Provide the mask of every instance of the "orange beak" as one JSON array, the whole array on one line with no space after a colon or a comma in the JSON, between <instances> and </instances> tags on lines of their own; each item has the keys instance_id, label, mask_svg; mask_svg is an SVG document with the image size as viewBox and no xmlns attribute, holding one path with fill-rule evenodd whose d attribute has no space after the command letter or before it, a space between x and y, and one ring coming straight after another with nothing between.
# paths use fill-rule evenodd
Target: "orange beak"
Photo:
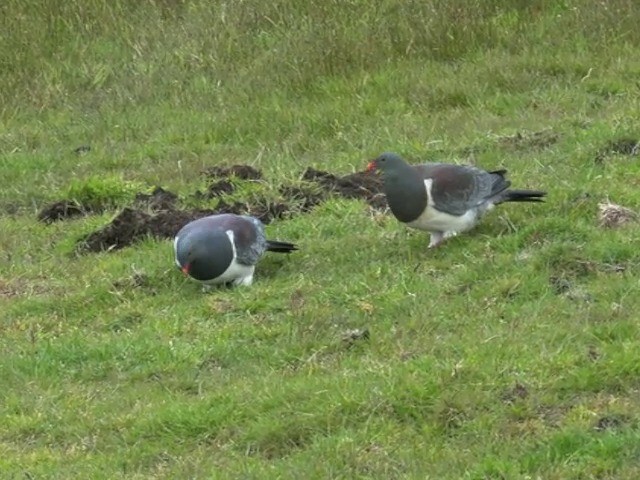
<instances>
[{"instance_id":1,"label":"orange beak","mask_svg":"<svg viewBox=\"0 0 640 480\"><path fill-rule=\"evenodd\" d=\"M371 160L368 164L366 170L368 172L376 171L377 167L375 160Z\"/></svg>"}]
</instances>

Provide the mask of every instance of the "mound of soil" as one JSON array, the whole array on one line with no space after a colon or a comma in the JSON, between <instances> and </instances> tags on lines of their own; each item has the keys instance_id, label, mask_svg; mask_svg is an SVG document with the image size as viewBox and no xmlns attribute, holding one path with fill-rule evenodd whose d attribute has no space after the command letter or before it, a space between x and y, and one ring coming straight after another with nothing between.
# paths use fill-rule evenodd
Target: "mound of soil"
<instances>
[{"instance_id":1,"label":"mound of soil","mask_svg":"<svg viewBox=\"0 0 640 480\"><path fill-rule=\"evenodd\" d=\"M38 220L45 223L52 223L56 221L72 218L88 214L89 209L73 200L60 200L47 205L41 209L37 216Z\"/></svg>"},{"instance_id":2,"label":"mound of soil","mask_svg":"<svg viewBox=\"0 0 640 480\"><path fill-rule=\"evenodd\" d=\"M364 200L375 208L385 208L386 202L380 178L374 174L366 172L359 172L341 177L329 173L309 168L302 174L302 179L307 184L281 186L278 190L284 201L276 202L264 197L255 197L244 202L237 201L229 202L222 197L214 209L198 209L186 210L177 208L178 195L157 186L151 194L138 194L132 206L124 209L107 225L79 240L77 246L78 252L92 252L118 250L148 236L164 239L173 238L182 226L195 219L214 214L227 213L252 215L267 224L276 219L307 212L328 199L330 195L335 194L348 198ZM204 173L217 179L204 194L196 192L195 196L209 198L218 197L233 191L233 183L227 178L231 176L246 180L256 180L262 178L262 172L252 167L240 164L230 167L213 167ZM81 206L77 206L78 214L85 213Z\"/></svg>"},{"instance_id":3,"label":"mound of soil","mask_svg":"<svg viewBox=\"0 0 640 480\"><path fill-rule=\"evenodd\" d=\"M207 191L204 195L205 198L214 198L219 196L228 194L232 193L235 189L234 185L230 180L226 179L222 179L212 183L208 186Z\"/></svg>"},{"instance_id":4,"label":"mound of soil","mask_svg":"<svg viewBox=\"0 0 640 480\"><path fill-rule=\"evenodd\" d=\"M359 199L363 199L372 206L376 208L384 208L386 205L386 199L382 189L382 181L380 177L374 173L365 171L353 173L342 177L338 177L328 172L317 170L310 167L303 174L302 179L308 181L314 182L323 187L326 191L336 193L346 198Z\"/></svg>"},{"instance_id":5,"label":"mound of soil","mask_svg":"<svg viewBox=\"0 0 640 480\"><path fill-rule=\"evenodd\" d=\"M265 201L259 201L255 203L248 203L236 202L229 204L221 201L215 209L203 209L181 210L170 208L152 213L134 208L125 208L107 225L91 233L77 242L77 250L82 253L117 250L128 246L148 236L164 239L174 237L181 228L189 222L208 215L225 213L242 214L252 215L267 224L276 219L281 218L290 211L289 206L283 203L269 203Z\"/></svg>"},{"instance_id":6,"label":"mound of soil","mask_svg":"<svg viewBox=\"0 0 640 480\"><path fill-rule=\"evenodd\" d=\"M109 224L85 237L78 242L77 247L79 252L97 252L107 250L117 250L125 247L146 236L153 236L159 238L172 238L182 226L193 220L216 212L212 210L172 210L151 214L134 208L124 208Z\"/></svg>"},{"instance_id":7,"label":"mound of soil","mask_svg":"<svg viewBox=\"0 0 640 480\"><path fill-rule=\"evenodd\" d=\"M134 205L137 208L147 208L153 211L165 211L174 209L178 200L178 196L174 193L166 190L161 187L156 187L151 194L138 193L135 198Z\"/></svg>"}]
</instances>

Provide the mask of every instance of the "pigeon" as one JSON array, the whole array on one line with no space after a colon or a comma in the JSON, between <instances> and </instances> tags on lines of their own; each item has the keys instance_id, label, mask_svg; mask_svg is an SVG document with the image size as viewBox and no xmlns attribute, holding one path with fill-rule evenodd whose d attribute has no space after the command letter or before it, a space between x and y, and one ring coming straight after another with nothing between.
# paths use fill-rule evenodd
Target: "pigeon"
<instances>
[{"instance_id":1,"label":"pigeon","mask_svg":"<svg viewBox=\"0 0 640 480\"><path fill-rule=\"evenodd\" d=\"M203 284L206 290L210 285L229 284L247 286L252 285L255 266L266 251L288 253L298 249L293 243L266 240L264 224L255 217L231 214L218 214L197 219L185 225L177 234L174 241L175 263L184 274Z\"/></svg>"},{"instance_id":2,"label":"pigeon","mask_svg":"<svg viewBox=\"0 0 640 480\"><path fill-rule=\"evenodd\" d=\"M382 175L384 189L391 212L401 222L412 228L430 232L429 248L436 248L447 238L472 229L480 220L484 214L496 205L506 202L542 202L546 192L534 190L509 190L511 182L505 178L506 170L487 171L471 166L437 163L410 165L397 154L386 152L368 163L367 171L379 171Z\"/></svg>"}]
</instances>

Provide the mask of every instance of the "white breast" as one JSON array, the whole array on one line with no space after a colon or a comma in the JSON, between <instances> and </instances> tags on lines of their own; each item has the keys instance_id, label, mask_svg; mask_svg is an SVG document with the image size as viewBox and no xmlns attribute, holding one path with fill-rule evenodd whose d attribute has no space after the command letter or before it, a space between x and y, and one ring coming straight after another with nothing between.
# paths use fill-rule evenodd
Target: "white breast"
<instances>
[{"instance_id":1,"label":"white breast","mask_svg":"<svg viewBox=\"0 0 640 480\"><path fill-rule=\"evenodd\" d=\"M460 233L469 230L475 226L480 217L478 209L470 209L461 216L457 216L442 212L433 208L432 187L433 179L427 179L424 181L428 199L427 207L424 211L417 219L407 223L410 227L431 232L445 232Z\"/></svg>"}]
</instances>

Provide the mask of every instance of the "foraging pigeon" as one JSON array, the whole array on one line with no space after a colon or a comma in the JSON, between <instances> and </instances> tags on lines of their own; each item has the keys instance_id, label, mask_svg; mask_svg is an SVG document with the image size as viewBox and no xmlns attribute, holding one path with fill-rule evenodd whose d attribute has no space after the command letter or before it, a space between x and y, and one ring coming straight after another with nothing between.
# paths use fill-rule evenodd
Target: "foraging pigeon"
<instances>
[{"instance_id":1,"label":"foraging pigeon","mask_svg":"<svg viewBox=\"0 0 640 480\"><path fill-rule=\"evenodd\" d=\"M185 225L177 234L174 241L175 261L184 274L204 284L205 286L231 282L235 285L251 285L256 265L265 251L288 253L298 248L292 243L266 240L264 224L254 217L229 214L220 214L200 218Z\"/></svg>"},{"instance_id":2,"label":"foraging pigeon","mask_svg":"<svg viewBox=\"0 0 640 480\"><path fill-rule=\"evenodd\" d=\"M436 163L413 165L407 163L395 153L384 153L369 163L367 171L377 170L382 172L384 188L391 211L398 220L413 228L428 231L431 235L429 248L437 247L446 238L469 230L474 227L485 213L496 205L505 202L541 202L547 192L527 190L509 190L511 182L505 179L506 169L489 172L470 166Z\"/></svg>"}]
</instances>

